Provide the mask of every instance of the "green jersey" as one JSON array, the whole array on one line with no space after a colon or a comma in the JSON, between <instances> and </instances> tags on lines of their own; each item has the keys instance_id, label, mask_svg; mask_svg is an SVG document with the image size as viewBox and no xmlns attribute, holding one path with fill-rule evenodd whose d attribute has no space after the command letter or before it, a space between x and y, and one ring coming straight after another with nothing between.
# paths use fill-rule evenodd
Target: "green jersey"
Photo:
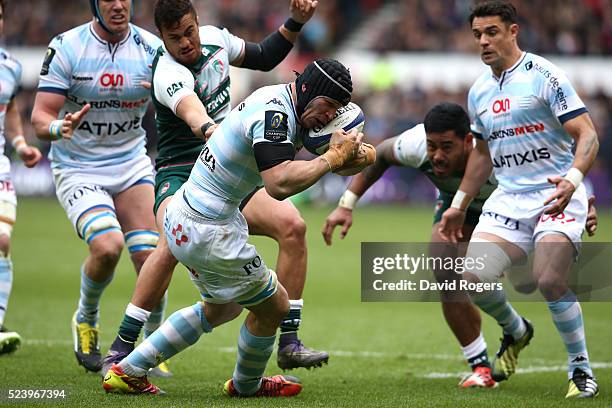
<instances>
[{"instance_id":1,"label":"green jersey","mask_svg":"<svg viewBox=\"0 0 612 408\"><path fill-rule=\"evenodd\" d=\"M163 46L159 48L153 63L152 98L156 113L156 126L159 140L156 166L157 170L178 166L192 166L198 157L204 143L202 139L195 136L188 125L176 116L176 108L181 100L188 95L195 94L203 103L209 116L218 124L230 111L230 80L229 73L230 63L239 58L243 51L245 44L243 40L231 34L227 30L211 26L202 26L200 30L202 56L194 66L185 66L179 63L167 52Z\"/></svg>"}]
</instances>

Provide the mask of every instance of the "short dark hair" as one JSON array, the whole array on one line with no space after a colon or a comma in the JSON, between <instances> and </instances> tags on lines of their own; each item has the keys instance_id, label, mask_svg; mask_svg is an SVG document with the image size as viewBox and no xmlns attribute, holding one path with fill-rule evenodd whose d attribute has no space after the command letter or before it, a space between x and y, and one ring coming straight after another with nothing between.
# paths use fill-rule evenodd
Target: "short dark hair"
<instances>
[{"instance_id":1,"label":"short dark hair","mask_svg":"<svg viewBox=\"0 0 612 408\"><path fill-rule=\"evenodd\" d=\"M190 0L157 0L154 7L154 18L155 24L160 33L162 32L162 28L169 28L176 24L187 14L191 13L194 17L197 16L195 8Z\"/></svg>"},{"instance_id":2,"label":"short dark hair","mask_svg":"<svg viewBox=\"0 0 612 408\"><path fill-rule=\"evenodd\" d=\"M2 13L4 14L6 13L5 8L6 10L5 5L5 0L0 0L0 6L2 9Z\"/></svg>"},{"instance_id":3,"label":"short dark hair","mask_svg":"<svg viewBox=\"0 0 612 408\"><path fill-rule=\"evenodd\" d=\"M455 103L447 102L441 102L430 109L426 115L424 121L424 125L426 133L442 133L451 130L458 136L461 138L465 138L470 131L470 122L469 117L463 107Z\"/></svg>"},{"instance_id":4,"label":"short dark hair","mask_svg":"<svg viewBox=\"0 0 612 408\"><path fill-rule=\"evenodd\" d=\"M473 6L469 19L470 25L471 25L475 17L482 17L499 16L501 20L507 24L517 24L518 22L517 10L510 2L503 0L489 0L478 3Z\"/></svg>"}]
</instances>

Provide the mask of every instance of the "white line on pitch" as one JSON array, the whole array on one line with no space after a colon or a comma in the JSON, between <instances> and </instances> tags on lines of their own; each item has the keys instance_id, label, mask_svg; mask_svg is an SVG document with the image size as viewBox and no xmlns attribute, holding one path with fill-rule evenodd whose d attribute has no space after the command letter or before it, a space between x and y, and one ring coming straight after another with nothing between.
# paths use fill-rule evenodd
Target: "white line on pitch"
<instances>
[{"instance_id":1,"label":"white line on pitch","mask_svg":"<svg viewBox=\"0 0 612 408\"><path fill-rule=\"evenodd\" d=\"M547 372L567 371L567 366L557 365L552 366L534 366L523 368L517 368L517 374L523 374ZM434 372L415 376L419 378L436 379L457 378L461 378L469 374L469 372ZM608 369L612 368L612 363L608 362L591 362L590 364L592 369Z\"/></svg>"}]
</instances>

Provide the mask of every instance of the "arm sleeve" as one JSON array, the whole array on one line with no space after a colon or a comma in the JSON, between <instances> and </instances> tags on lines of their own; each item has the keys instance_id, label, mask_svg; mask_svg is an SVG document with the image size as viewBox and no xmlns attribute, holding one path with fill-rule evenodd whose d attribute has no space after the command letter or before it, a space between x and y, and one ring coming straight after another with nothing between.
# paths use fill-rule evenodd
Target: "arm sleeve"
<instances>
[{"instance_id":1,"label":"arm sleeve","mask_svg":"<svg viewBox=\"0 0 612 408\"><path fill-rule=\"evenodd\" d=\"M72 52L55 37L50 43L45 55L40 73L38 90L66 95L71 84L72 66Z\"/></svg>"},{"instance_id":2,"label":"arm sleeve","mask_svg":"<svg viewBox=\"0 0 612 408\"><path fill-rule=\"evenodd\" d=\"M416 168L420 167L427 159L427 150L425 130L423 124L419 124L413 128L409 129L398 136L393 147L393 154L396 160L405 166Z\"/></svg>"},{"instance_id":3,"label":"arm sleeve","mask_svg":"<svg viewBox=\"0 0 612 408\"><path fill-rule=\"evenodd\" d=\"M158 64L154 74L153 82L155 97L160 103L170 109L176 114L176 108L181 100L188 95L196 94L194 90L195 82L192 74L186 67L174 62L164 61L163 64Z\"/></svg>"},{"instance_id":4,"label":"arm sleeve","mask_svg":"<svg viewBox=\"0 0 612 408\"><path fill-rule=\"evenodd\" d=\"M275 31L258 43L247 42L245 46L245 52L244 59L242 63L242 67L256 70L269 71L278 65L289 53L293 47L293 43L287 40L279 31Z\"/></svg>"}]
</instances>

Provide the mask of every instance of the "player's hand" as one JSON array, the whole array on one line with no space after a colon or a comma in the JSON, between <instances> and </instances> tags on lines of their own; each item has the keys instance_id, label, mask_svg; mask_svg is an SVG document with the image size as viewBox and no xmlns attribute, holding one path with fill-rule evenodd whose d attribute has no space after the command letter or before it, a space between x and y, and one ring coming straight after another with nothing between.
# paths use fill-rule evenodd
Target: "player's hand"
<instances>
[{"instance_id":1,"label":"player's hand","mask_svg":"<svg viewBox=\"0 0 612 408\"><path fill-rule=\"evenodd\" d=\"M466 212L452 207L446 210L443 214L440 222L438 231L440 235L445 241L449 241L455 244L464 237L462 230L466 215Z\"/></svg>"},{"instance_id":2,"label":"player's hand","mask_svg":"<svg viewBox=\"0 0 612 408\"><path fill-rule=\"evenodd\" d=\"M556 202L545 210L544 213L553 217L560 215L564 210L570 201L575 189L572 183L566 179L560 176L554 176L547 179L549 183L556 185L556 191L550 196L546 200L543 204L547 205L554 201Z\"/></svg>"},{"instance_id":3,"label":"player's hand","mask_svg":"<svg viewBox=\"0 0 612 408\"><path fill-rule=\"evenodd\" d=\"M588 210L586 223L585 228L589 236L594 236L597 228L598 222L597 213L596 209L594 205L595 200L595 196L590 196L588 200Z\"/></svg>"},{"instance_id":4,"label":"player's hand","mask_svg":"<svg viewBox=\"0 0 612 408\"><path fill-rule=\"evenodd\" d=\"M42 155L39 149L35 147L27 145L29 146L22 147L18 150L18 154L26 166L26 167L31 168L35 166L41 159Z\"/></svg>"},{"instance_id":5,"label":"player's hand","mask_svg":"<svg viewBox=\"0 0 612 408\"><path fill-rule=\"evenodd\" d=\"M152 89L152 85L151 81L147 80L141 80L139 85L148 90ZM152 69L152 64L149 64L146 66L150 69Z\"/></svg>"},{"instance_id":6,"label":"player's hand","mask_svg":"<svg viewBox=\"0 0 612 408\"><path fill-rule=\"evenodd\" d=\"M291 18L297 22L303 24L310 20L314 13L318 4L318 0L291 0L290 4L290 8Z\"/></svg>"},{"instance_id":7,"label":"player's hand","mask_svg":"<svg viewBox=\"0 0 612 408\"><path fill-rule=\"evenodd\" d=\"M218 123L215 123L207 129L204 135L204 141L207 142L210 138L219 125Z\"/></svg>"},{"instance_id":8,"label":"player's hand","mask_svg":"<svg viewBox=\"0 0 612 408\"><path fill-rule=\"evenodd\" d=\"M67 139L72 139L74 129L77 127L82 119L87 113L90 110L91 106L90 104L85 104L82 109L74 113L66 113L62 125L61 130L62 134L62 138Z\"/></svg>"},{"instance_id":9,"label":"player's hand","mask_svg":"<svg viewBox=\"0 0 612 408\"><path fill-rule=\"evenodd\" d=\"M339 169L345 164L357 156L364 136L363 133L357 131L357 129L353 129L348 132L340 129L335 131L334 131L331 137L328 150L321 156L326 159L330 166L332 171Z\"/></svg>"},{"instance_id":10,"label":"player's hand","mask_svg":"<svg viewBox=\"0 0 612 408\"><path fill-rule=\"evenodd\" d=\"M352 210L342 207L338 207L331 213L330 213L326 219L324 226L322 230L322 234L325 242L328 246L332 244L332 238L333 232L336 226L341 225L342 227L340 234L340 239L344 239L352 225Z\"/></svg>"}]
</instances>

